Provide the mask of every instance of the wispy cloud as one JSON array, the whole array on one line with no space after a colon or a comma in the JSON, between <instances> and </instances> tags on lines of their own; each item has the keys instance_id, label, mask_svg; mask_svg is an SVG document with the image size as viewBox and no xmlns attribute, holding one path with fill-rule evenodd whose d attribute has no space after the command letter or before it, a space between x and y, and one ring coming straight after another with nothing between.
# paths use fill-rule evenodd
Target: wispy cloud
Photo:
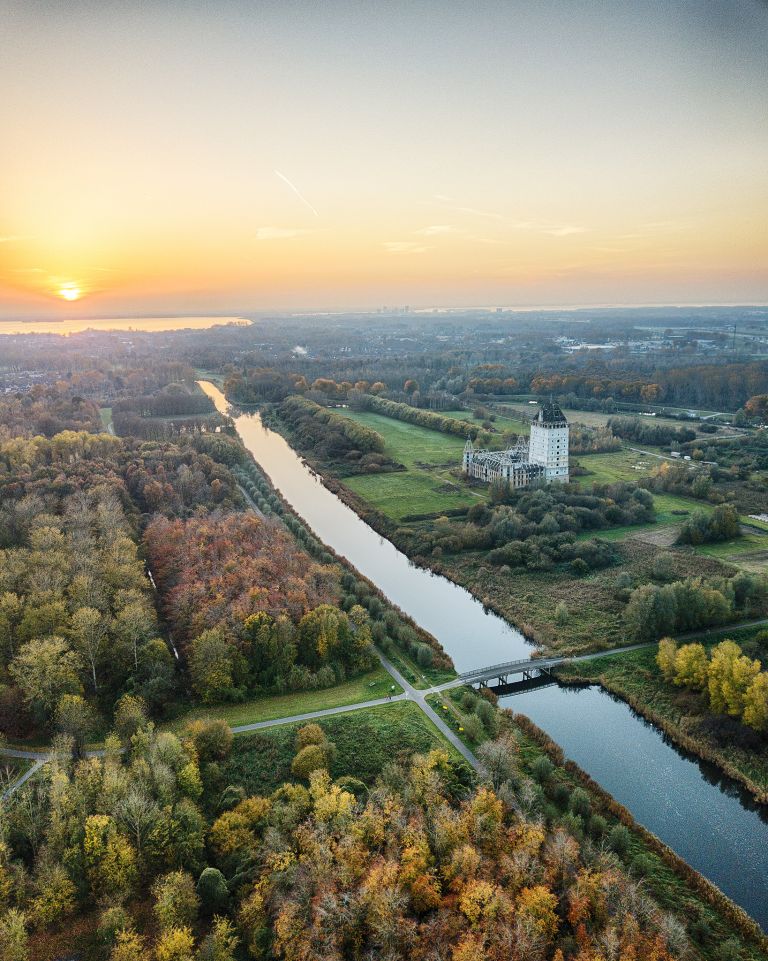
<instances>
[{"instance_id":1,"label":"wispy cloud","mask_svg":"<svg viewBox=\"0 0 768 961\"><path fill-rule=\"evenodd\" d=\"M263 241L288 239L317 232L312 229L306 228L287 228L266 226L256 229L256 240Z\"/></svg>"},{"instance_id":2,"label":"wispy cloud","mask_svg":"<svg viewBox=\"0 0 768 961\"><path fill-rule=\"evenodd\" d=\"M543 233L555 237L565 237L577 234L581 234L587 232L588 228L578 225L565 224L561 225L556 225L542 226L539 230Z\"/></svg>"},{"instance_id":3,"label":"wispy cloud","mask_svg":"<svg viewBox=\"0 0 768 961\"><path fill-rule=\"evenodd\" d=\"M21 235L0 235L0 243L12 243L21 241L27 238Z\"/></svg>"},{"instance_id":4,"label":"wispy cloud","mask_svg":"<svg viewBox=\"0 0 768 961\"><path fill-rule=\"evenodd\" d=\"M440 224L436 225L432 225L421 228L415 231L416 234L426 236L435 236L461 232L454 225L446 224Z\"/></svg>"},{"instance_id":5,"label":"wispy cloud","mask_svg":"<svg viewBox=\"0 0 768 961\"><path fill-rule=\"evenodd\" d=\"M437 194L435 199L452 211L478 217L499 220L505 219L499 213L469 206L464 206L454 198L441 194Z\"/></svg>"},{"instance_id":6,"label":"wispy cloud","mask_svg":"<svg viewBox=\"0 0 768 961\"><path fill-rule=\"evenodd\" d=\"M320 216L316 209L306 198L289 178L276 169L274 171L275 175L285 183L294 193L301 202L311 210L316 217Z\"/></svg>"},{"instance_id":7,"label":"wispy cloud","mask_svg":"<svg viewBox=\"0 0 768 961\"><path fill-rule=\"evenodd\" d=\"M412 241L392 241L383 243L384 248L391 253L423 253L432 248Z\"/></svg>"}]
</instances>

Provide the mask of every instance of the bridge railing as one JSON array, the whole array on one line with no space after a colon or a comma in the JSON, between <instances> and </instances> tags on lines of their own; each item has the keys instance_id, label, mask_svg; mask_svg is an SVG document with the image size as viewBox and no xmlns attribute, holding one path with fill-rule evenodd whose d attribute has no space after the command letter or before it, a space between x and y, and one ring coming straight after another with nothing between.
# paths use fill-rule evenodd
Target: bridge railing
<instances>
[{"instance_id":1,"label":"bridge railing","mask_svg":"<svg viewBox=\"0 0 768 961\"><path fill-rule=\"evenodd\" d=\"M530 658L507 662L461 673L457 678L461 680L467 680L488 675L494 676L521 670L529 669L534 670L540 667L552 666L566 660L560 656L555 658Z\"/></svg>"}]
</instances>

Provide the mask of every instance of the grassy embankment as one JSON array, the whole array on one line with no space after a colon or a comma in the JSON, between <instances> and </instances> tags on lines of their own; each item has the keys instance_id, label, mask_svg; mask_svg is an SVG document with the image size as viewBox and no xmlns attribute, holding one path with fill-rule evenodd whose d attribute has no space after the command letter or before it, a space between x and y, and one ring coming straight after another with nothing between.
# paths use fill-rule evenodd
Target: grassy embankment
<instances>
[{"instance_id":1,"label":"grassy embankment","mask_svg":"<svg viewBox=\"0 0 768 961\"><path fill-rule=\"evenodd\" d=\"M768 803L768 742L744 727L745 741L741 744L735 743L732 726L725 727L719 735L707 728L707 721L713 717L704 694L676 687L663 679L656 664L656 647L560 667L557 674L564 682L597 683L620 698L666 733L675 743L699 757L714 764L730 777L739 782L763 803ZM727 637L743 644L753 638L760 628L746 628L741 630L713 631L705 637L707 647Z\"/></svg>"}]
</instances>

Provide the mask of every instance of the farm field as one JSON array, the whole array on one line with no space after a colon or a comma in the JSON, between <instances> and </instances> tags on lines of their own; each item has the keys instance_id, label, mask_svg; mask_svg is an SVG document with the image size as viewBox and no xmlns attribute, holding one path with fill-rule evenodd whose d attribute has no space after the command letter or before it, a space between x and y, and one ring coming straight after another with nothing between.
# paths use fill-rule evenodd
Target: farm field
<instances>
[{"instance_id":1,"label":"farm field","mask_svg":"<svg viewBox=\"0 0 768 961\"><path fill-rule=\"evenodd\" d=\"M437 512L458 507L469 506L486 497L484 489L468 490L451 472L460 468L464 442L461 438L406 423L374 413L341 410L337 412L379 432L385 440L385 454L406 467L406 471L349 477L344 479L345 485L375 508L397 521L408 514Z\"/></svg>"},{"instance_id":2,"label":"farm field","mask_svg":"<svg viewBox=\"0 0 768 961\"><path fill-rule=\"evenodd\" d=\"M594 427L598 427L606 425L609 419L621 416L633 416L633 412L629 411L611 414L594 411L585 411L567 408L562 409L569 422ZM658 425L666 425L674 428L689 427L695 430L697 425L695 421L683 421L673 418L658 415L654 417L643 417L642 419ZM499 405L507 408L512 412L524 412L529 414L536 411L535 406L526 402L503 402Z\"/></svg>"}]
</instances>

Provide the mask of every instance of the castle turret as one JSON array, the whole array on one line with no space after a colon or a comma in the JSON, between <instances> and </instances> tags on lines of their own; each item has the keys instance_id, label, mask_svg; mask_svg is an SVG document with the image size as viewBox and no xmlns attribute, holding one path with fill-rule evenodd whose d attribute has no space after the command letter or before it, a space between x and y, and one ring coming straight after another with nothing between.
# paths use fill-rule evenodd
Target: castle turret
<instances>
[{"instance_id":1,"label":"castle turret","mask_svg":"<svg viewBox=\"0 0 768 961\"><path fill-rule=\"evenodd\" d=\"M568 423L559 405L551 399L541 407L532 421L530 436L530 462L544 467L546 482L567 482L569 478L569 430Z\"/></svg>"},{"instance_id":2,"label":"castle turret","mask_svg":"<svg viewBox=\"0 0 768 961\"><path fill-rule=\"evenodd\" d=\"M474 449L471 437L468 436L464 449L463 456L462 465L464 473L468 473L471 465L474 453Z\"/></svg>"}]
</instances>

